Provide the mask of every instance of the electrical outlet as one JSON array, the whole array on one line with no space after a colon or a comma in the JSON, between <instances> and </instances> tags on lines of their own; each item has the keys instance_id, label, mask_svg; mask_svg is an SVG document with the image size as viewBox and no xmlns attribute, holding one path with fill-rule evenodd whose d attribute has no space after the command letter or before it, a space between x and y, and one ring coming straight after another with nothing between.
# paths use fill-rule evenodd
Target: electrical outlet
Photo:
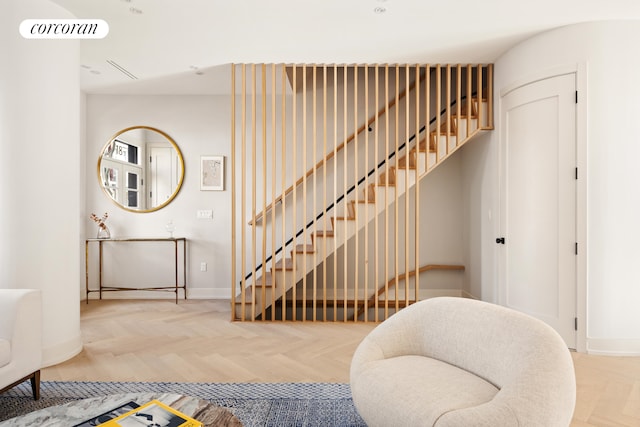
<instances>
[{"instance_id":1,"label":"electrical outlet","mask_svg":"<svg viewBox=\"0 0 640 427\"><path fill-rule=\"evenodd\" d=\"M205 262L201 262L200 267L200 271L205 272L207 271L207 263Z\"/></svg>"}]
</instances>

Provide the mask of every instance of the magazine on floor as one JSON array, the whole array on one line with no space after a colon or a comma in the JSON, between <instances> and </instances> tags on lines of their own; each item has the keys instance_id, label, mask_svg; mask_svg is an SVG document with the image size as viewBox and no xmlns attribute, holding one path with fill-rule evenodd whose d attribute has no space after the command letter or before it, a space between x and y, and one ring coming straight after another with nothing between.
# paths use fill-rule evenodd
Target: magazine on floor
<instances>
[{"instance_id":1,"label":"magazine on floor","mask_svg":"<svg viewBox=\"0 0 640 427\"><path fill-rule=\"evenodd\" d=\"M139 407L139 404L133 401L131 401L109 411L87 420L79 424L74 425L73 427L87 427L98 426L106 422L119 416L127 413L134 409Z\"/></svg>"},{"instance_id":2,"label":"magazine on floor","mask_svg":"<svg viewBox=\"0 0 640 427\"><path fill-rule=\"evenodd\" d=\"M99 425L102 427L140 427L144 426L151 427L202 427L202 423L184 414L157 400L153 400L127 412L119 416Z\"/></svg>"}]
</instances>

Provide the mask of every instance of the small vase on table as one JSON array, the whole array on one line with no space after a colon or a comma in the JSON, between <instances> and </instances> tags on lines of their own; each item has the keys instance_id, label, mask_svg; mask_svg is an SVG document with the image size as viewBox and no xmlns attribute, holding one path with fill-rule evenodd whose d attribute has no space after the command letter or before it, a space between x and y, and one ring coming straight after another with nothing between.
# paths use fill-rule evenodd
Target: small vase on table
<instances>
[{"instance_id":1,"label":"small vase on table","mask_svg":"<svg viewBox=\"0 0 640 427\"><path fill-rule=\"evenodd\" d=\"M108 213L104 213L104 214L101 218L93 213L89 216L98 226L97 239L110 239L111 235L110 236L110 231L106 225L106 220L108 217Z\"/></svg>"},{"instance_id":2,"label":"small vase on table","mask_svg":"<svg viewBox=\"0 0 640 427\"><path fill-rule=\"evenodd\" d=\"M106 225L106 224L103 223L98 226L97 239L110 239L110 231Z\"/></svg>"}]
</instances>

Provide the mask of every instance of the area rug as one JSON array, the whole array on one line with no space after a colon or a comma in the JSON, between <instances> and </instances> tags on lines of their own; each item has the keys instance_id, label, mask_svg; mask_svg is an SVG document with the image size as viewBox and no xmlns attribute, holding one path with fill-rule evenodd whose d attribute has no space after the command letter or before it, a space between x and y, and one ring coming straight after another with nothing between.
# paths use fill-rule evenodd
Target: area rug
<instances>
[{"instance_id":1,"label":"area rug","mask_svg":"<svg viewBox=\"0 0 640 427\"><path fill-rule=\"evenodd\" d=\"M63 382L52 381L41 383L41 400L33 401L29 382L24 383L0 395L0 427L2 421L50 406L63 404L71 401L110 394L152 392L165 392L199 397L220 406L228 408L246 427L257 426L273 427L294 426L298 427L331 426L366 426L355 409L348 384L323 383L182 383L160 382L145 383L139 382Z\"/></svg>"}]
</instances>

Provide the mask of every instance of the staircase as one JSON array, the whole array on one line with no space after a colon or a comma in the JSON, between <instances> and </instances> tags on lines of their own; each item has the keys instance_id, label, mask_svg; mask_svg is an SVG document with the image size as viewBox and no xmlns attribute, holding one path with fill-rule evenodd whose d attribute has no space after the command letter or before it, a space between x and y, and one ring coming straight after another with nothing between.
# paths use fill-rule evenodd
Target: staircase
<instances>
[{"instance_id":1,"label":"staircase","mask_svg":"<svg viewBox=\"0 0 640 427\"><path fill-rule=\"evenodd\" d=\"M457 102L449 100L444 108L436 102L438 114L397 153L392 153L383 163L377 165L370 178L358 185L356 190L329 211L330 221L318 221L295 240L294 245L258 277L258 268L254 272L258 279L249 278L234 298L234 320L287 320L303 320L310 317L304 313L313 311L312 320L316 318L315 309L332 310L334 321L339 318L356 320L375 307L389 307L389 302L377 301L381 294L386 293L395 299L395 309L408 305L417 299L408 295L408 284L403 289L396 284L399 276L409 278L409 272L381 278L383 282L376 287L370 286L359 289L357 284L352 288L339 288L334 285L318 287L310 274L323 268L326 259L333 256L355 238L357 234L404 197L409 197L412 189L427 175L464 145L472 140L483 131L492 129L491 104L486 95L491 96L491 91L484 87L480 92L482 99L474 94L468 102L459 95ZM412 276L431 269L460 270L463 266L425 266ZM329 229L317 229L324 223L329 224ZM273 312L277 304L280 308L277 317ZM461 93L459 80L457 93ZM470 90L471 84L468 78L467 83ZM344 312L338 317L335 312Z\"/></svg>"}]
</instances>

